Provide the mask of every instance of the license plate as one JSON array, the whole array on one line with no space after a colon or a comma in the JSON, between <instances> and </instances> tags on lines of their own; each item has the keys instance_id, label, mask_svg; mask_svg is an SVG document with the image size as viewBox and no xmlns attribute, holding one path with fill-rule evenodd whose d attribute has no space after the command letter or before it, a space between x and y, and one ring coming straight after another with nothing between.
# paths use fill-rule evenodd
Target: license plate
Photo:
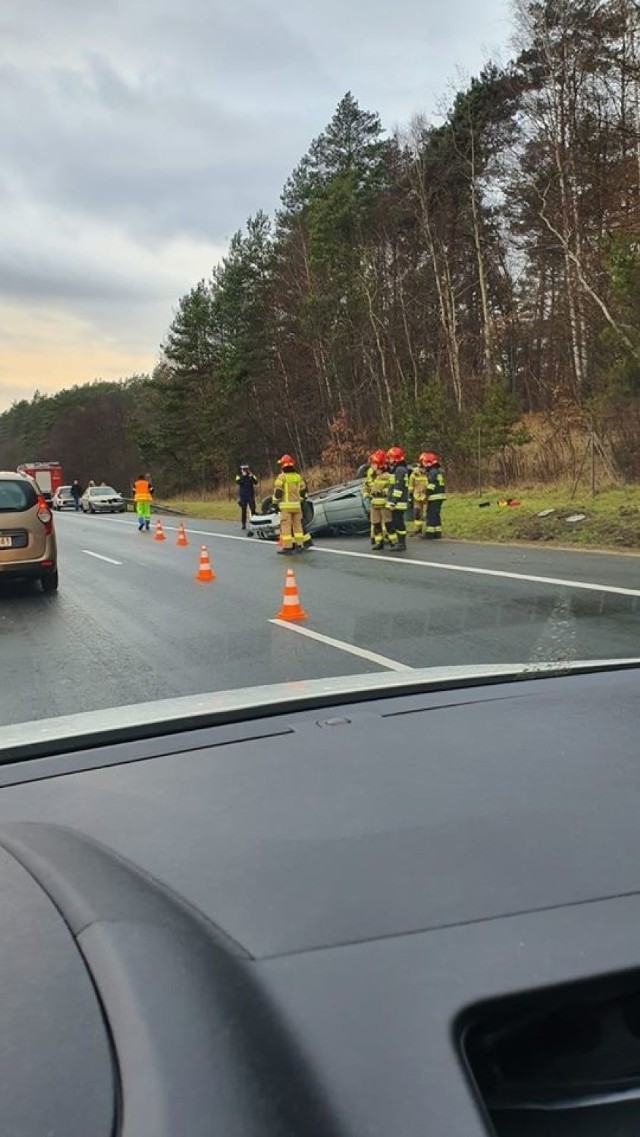
<instances>
[{"instance_id":1,"label":"license plate","mask_svg":"<svg viewBox=\"0 0 640 1137\"><path fill-rule=\"evenodd\" d=\"M8 548L12 547L12 536L0 536L0 548Z\"/></svg>"}]
</instances>

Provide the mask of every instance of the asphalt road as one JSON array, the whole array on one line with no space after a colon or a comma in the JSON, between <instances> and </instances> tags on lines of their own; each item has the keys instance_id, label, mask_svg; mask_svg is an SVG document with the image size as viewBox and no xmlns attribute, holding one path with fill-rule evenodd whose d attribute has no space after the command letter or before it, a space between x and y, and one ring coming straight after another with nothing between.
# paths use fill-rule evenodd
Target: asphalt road
<instances>
[{"instance_id":1,"label":"asphalt road","mask_svg":"<svg viewBox=\"0 0 640 1137\"><path fill-rule=\"evenodd\" d=\"M636 657L640 652L640 557L448 542L433 544L410 540L407 554L371 554L366 539L322 541L304 557L276 557L274 545L242 537L236 525L190 520L188 549L175 547L175 521L167 522L167 542L154 542L152 534L139 534L132 516L104 517L64 514L57 518L61 582L58 596L44 596L37 586L11 584L0 587L0 724L169 697L269 683L454 664L533 662ZM295 629L272 624L281 603L285 567L293 565L308 621ZM200 544L207 544L218 579L208 586L195 583Z\"/></svg>"}]
</instances>

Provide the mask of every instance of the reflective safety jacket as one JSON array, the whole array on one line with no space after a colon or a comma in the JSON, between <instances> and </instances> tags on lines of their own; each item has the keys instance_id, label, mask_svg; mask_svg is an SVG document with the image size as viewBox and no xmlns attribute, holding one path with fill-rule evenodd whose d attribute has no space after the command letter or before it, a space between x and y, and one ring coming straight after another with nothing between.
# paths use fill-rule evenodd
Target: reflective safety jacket
<instances>
[{"instance_id":1,"label":"reflective safety jacket","mask_svg":"<svg viewBox=\"0 0 640 1137\"><path fill-rule=\"evenodd\" d=\"M390 479L387 498L387 503L391 508L399 510L407 510L409 499L409 472L407 466L403 463L396 466L390 473Z\"/></svg>"},{"instance_id":2,"label":"reflective safety jacket","mask_svg":"<svg viewBox=\"0 0 640 1137\"><path fill-rule=\"evenodd\" d=\"M152 502L152 497L151 490L149 482L145 479L138 479L134 484L134 502Z\"/></svg>"},{"instance_id":3,"label":"reflective safety jacket","mask_svg":"<svg viewBox=\"0 0 640 1137\"><path fill-rule=\"evenodd\" d=\"M281 510L294 512L301 509L301 505L307 495L306 485L303 478L297 471L283 471L277 477L274 484L273 498Z\"/></svg>"},{"instance_id":4,"label":"reflective safety jacket","mask_svg":"<svg viewBox=\"0 0 640 1137\"><path fill-rule=\"evenodd\" d=\"M370 467L368 471L363 494L365 501L370 503L372 507L379 508L384 507L387 501L389 485L391 480L391 474L385 470L380 470L374 467Z\"/></svg>"},{"instance_id":5,"label":"reflective safety jacket","mask_svg":"<svg viewBox=\"0 0 640 1137\"><path fill-rule=\"evenodd\" d=\"M444 501L446 497L444 477L439 466L436 465L429 468L428 473L428 484L427 488L429 501Z\"/></svg>"},{"instance_id":6,"label":"reflective safety jacket","mask_svg":"<svg viewBox=\"0 0 640 1137\"><path fill-rule=\"evenodd\" d=\"M417 466L411 473L409 479L409 492L414 501L423 502L427 499L428 479L428 472L423 466Z\"/></svg>"}]
</instances>

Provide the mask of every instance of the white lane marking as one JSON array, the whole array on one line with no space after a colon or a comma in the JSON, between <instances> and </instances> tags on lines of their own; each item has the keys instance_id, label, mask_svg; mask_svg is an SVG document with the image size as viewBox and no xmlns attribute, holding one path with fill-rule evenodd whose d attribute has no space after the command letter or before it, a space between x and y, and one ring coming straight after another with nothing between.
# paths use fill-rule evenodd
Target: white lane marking
<instances>
[{"instance_id":1,"label":"white lane marking","mask_svg":"<svg viewBox=\"0 0 640 1137\"><path fill-rule=\"evenodd\" d=\"M262 546L273 549L273 542L264 540L248 538L246 534L240 535L225 534L185 527L187 534L198 535L236 541L241 541L246 544ZM133 523L119 518L110 518L110 522L133 526ZM178 526L165 525L163 522L163 528L167 531L178 531Z\"/></svg>"},{"instance_id":2,"label":"white lane marking","mask_svg":"<svg viewBox=\"0 0 640 1137\"><path fill-rule=\"evenodd\" d=\"M635 597L640 597L640 589L633 589L617 586L559 578L541 576L470 566L446 564L405 557L401 555L390 557L376 553L367 553L349 550L332 549L314 544L314 552L330 555L366 559L378 562L415 566L425 568L499 578L555 586L559 586L589 591ZM271 548L273 543L259 540L254 541L242 536L187 528L187 533L206 536L211 538L241 541L255 545ZM114 523L131 524L120 519L113 518ZM167 530L177 527L165 526Z\"/></svg>"},{"instance_id":3,"label":"white lane marking","mask_svg":"<svg viewBox=\"0 0 640 1137\"><path fill-rule=\"evenodd\" d=\"M393 558L393 563L447 571L480 575L557 586L637 597L640 597L640 590L595 583L517 573L513 572L419 560L399 556ZM379 562L384 559L388 564L388 559L378 554L371 554L345 550L330 549L314 545L314 551L338 556L355 557L373 560Z\"/></svg>"},{"instance_id":4,"label":"white lane marking","mask_svg":"<svg viewBox=\"0 0 640 1137\"><path fill-rule=\"evenodd\" d=\"M363 659L378 665L386 669L399 672L409 672L414 670L412 667L392 659L309 629L276 618L269 621L273 625L312 639L326 645L357 656Z\"/></svg>"},{"instance_id":5,"label":"white lane marking","mask_svg":"<svg viewBox=\"0 0 640 1137\"><path fill-rule=\"evenodd\" d=\"M123 562L118 561L106 556L84 549L83 548L82 552L89 556L114 565L122 566Z\"/></svg>"}]
</instances>

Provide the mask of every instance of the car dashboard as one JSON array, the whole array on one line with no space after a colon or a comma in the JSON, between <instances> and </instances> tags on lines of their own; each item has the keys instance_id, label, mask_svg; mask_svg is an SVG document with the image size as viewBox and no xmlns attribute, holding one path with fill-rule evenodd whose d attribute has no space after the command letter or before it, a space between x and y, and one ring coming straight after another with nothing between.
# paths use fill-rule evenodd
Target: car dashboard
<instances>
[{"instance_id":1,"label":"car dashboard","mask_svg":"<svg viewBox=\"0 0 640 1137\"><path fill-rule=\"evenodd\" d=\"M639 786L637 733L638 669L618 670L391 692L256 710L252 715L169 727L151 737L8 749L0 769L0 984L2 996L0 1131L4 1134L124 1135L390 1137L632 1133L640 1120Z\"/></svg>"}]
</instances>

